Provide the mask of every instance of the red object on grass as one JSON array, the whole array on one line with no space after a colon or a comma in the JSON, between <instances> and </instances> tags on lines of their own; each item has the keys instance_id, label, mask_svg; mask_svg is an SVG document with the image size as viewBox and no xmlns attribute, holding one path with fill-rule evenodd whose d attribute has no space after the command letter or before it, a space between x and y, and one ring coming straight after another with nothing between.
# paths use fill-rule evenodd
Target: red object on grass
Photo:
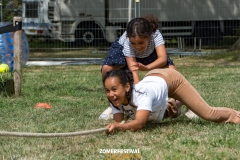
<instances>
[{"instance_id":1,"label":"red object on grass","mask_svg":"<svg viewBox=\"0 0 240 160\"><path fill-rule=\"evenodd\" d=\"M48 109L52 107L48 104L46 103L39 103L33 108L47 108Z\"/></svg>"}]
</instances>

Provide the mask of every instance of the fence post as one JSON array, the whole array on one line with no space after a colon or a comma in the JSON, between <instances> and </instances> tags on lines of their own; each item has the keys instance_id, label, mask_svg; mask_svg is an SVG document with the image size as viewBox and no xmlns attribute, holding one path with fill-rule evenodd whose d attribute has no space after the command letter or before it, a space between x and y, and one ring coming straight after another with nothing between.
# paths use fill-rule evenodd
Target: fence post
<instances>
[{"instance_id":1,"label":"fence post","mask_svg":"<svg viewBox=\"0 0 240 160\"><path fill-rule=\"evenodd\" d=\"M15 96L20 96L21 94L21 63L21 48L22 40L21 38L22 30L18 30L14 32L14 84ZM14 17L13 20L13 24L14 26L20 22L22 22L22 17Z\"/></svg>"},{"instance_id":2,"label":"fence post","mask_svg":"<svg viewBox=\"0 0 240 160\"><path fill-rule=\"evenodd\" d=\"M135 18L140 17L140 0L135 0Z\"/></svg>"}]
</instances>

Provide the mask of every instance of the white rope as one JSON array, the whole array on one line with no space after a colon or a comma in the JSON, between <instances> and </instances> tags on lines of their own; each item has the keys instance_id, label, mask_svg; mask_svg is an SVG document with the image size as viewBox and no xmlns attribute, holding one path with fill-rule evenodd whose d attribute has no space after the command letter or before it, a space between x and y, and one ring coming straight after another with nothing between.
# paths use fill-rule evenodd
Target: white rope
<instances>
[{"instance_id":1,"label":"white rope","mask_svg":"<svg viewBox=\"0 0 240 160\"><path fill-rule=\"evenodd\" d=\"M78 136L85 135L101 132L109 130L108 128L100 128L98 129L88 130L84 131L74 132L58 133L35 133L19 132L12 132L4 131L0 131L0 136L15 137L29 137L33 138L34 137L38 138L51 137L61 137ZM120 123L123 124L128 120L129 116L127 115L123 121Z\"/></svg>"},{"instance_id":2,"label":"white rope","mask_svg":"<svg viewBox=\"0 0 240 160\"><path fill-rule=\"evenodd\" d=\"M19 132L14 132L0 131L0 136L17 137L38 137L36 138L43 137L63 137L76 136L85 135L101 132L106 131L109 129L107 128L98 128L100 129L96 129L84 131L74 132L58 133L35 133Z\"/></svg>"}]
</instances>

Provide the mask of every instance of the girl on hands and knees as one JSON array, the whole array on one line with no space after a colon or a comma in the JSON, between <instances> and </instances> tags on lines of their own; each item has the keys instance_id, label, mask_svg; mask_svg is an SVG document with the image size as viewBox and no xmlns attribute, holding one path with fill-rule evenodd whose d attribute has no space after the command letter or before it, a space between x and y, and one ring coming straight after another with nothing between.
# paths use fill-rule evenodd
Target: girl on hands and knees
<instances>
[{"instance_id":1,"label":"girl on hands and knees","mask_svg":"<svg viewBox=\"0 0 240 160\"><path fill-rule=\"evenodd\" d=\"M105 88L106 95L111 105L113 112L113 116L114 122L108 125L107 126L109 133L115 130L130 130L135 131L143 128L148 121L160 122L165 118L174 118L178 116L180 107L177 106L175 100L179 100L197 115L201 118L205 120L220 123L226 123L230 122L235 123L240 123L240 112L226 107L212 107L207 104L193 86L186 80L182 74L175 70L167 68L163 69L156 69L149 71L139 83L135 84L133 82L133 76L131 71L127 70L114 70L106 73L103 79L104 88ZM124 124L120 123L124 120L124 114L128 114L132 120ZM169 96L171 99L167 100Z\"/></svg>"}]
</instances>

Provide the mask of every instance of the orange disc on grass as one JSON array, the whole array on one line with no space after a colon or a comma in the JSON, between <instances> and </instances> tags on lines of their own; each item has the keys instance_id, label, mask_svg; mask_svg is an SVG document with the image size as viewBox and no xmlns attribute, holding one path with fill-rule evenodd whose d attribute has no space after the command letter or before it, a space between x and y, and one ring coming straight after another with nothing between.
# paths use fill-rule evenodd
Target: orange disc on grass
<instances>
[{"instance_id":1,"label":"orange disc on grass","mask_svg":"<svg viewBox=\"0 0 240 160\"><path fill-rule=\"evenodd\" d=\"M48 109L52 107L48 104L46 103L39 103L33 108L47 108Z\"/></svg>"}]
</instances>

